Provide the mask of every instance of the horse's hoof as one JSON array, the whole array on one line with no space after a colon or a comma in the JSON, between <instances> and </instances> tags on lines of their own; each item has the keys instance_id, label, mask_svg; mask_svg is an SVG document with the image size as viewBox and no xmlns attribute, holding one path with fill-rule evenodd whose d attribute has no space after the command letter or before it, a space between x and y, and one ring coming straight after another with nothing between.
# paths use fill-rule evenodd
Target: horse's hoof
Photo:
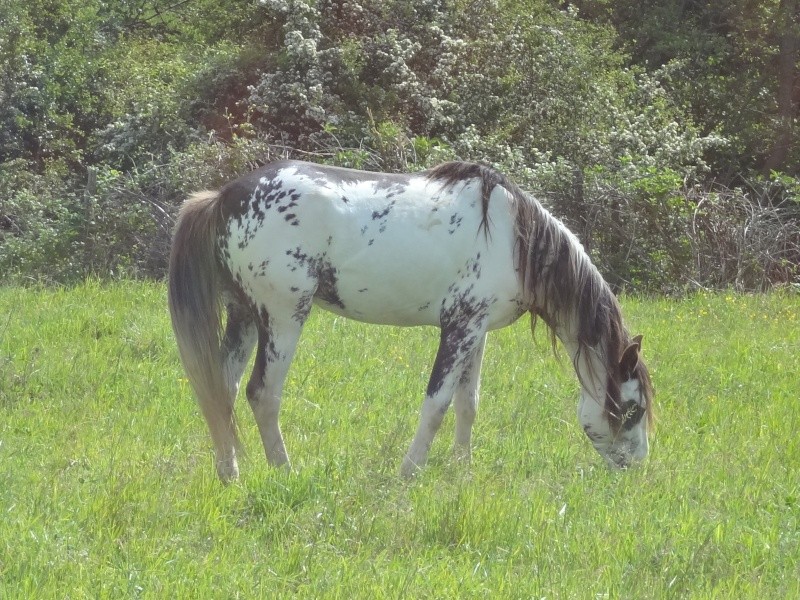
<instances>
[{"instance_id":1,"label":"horse's hoof","mask_svg":"<svg viewBox=\"0 0 800 600\"><path fill-rule=\"evenodd\" d=\"M234 458L233 460L219 461L216 466L219 479L225 484L231 483L237 480L239 476L239 471L237 462Z\"/></svg>"},{"instance_id":2,"label":"horse's hoof","mask_svg":"<svg viewBox=\"0 0 800 600\"><path fill-rule=\"evenodd\" d=\"M417 475L421 470L421 465L419 465L407 457L403 461L400 471L400 476L405 479L411 479Z\"/></svg>"}]
</instances>

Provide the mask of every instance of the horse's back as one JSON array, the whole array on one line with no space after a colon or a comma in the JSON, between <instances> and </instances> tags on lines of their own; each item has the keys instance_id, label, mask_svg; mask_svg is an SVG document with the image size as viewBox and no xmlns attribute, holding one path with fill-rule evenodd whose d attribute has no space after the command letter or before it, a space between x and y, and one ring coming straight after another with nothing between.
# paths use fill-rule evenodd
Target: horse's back
<instances>
[{"instance_id":1,"label":"horse's back","mask_svg":"<svg viewBox=\"0 0 800 600\"><path fill-rule=\"evenodd\" d=\"M461 285L473 296L502 297L505 302L516 293L517 283L513 263L513 222L503 191L498 189L489 213L490 231L483 233L478 181L446 186L429 179L425 173L401 175L364 172L289 161L272 164L223 188L227 230L221 241L231 274L258 297L287 291L298 295L313 293L316 302L335 312L366 321L400 324L438 324L443 300Z\"/></svg>"}]
</instances>

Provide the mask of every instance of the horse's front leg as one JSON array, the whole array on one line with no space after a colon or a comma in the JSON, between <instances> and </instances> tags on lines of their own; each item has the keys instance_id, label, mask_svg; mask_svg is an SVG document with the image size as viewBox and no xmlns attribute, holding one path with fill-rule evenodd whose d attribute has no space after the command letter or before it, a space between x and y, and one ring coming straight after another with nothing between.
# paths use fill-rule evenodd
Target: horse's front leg
<instances>
[{"instance_id":1,"label":"horse's front leg","mask_svg":"<svg viewBox=\"0 0 800 600\"><path fill-rule=\"evenodd\" d=\"M470 369L475 352L482 344L485 337L485 330L476 323L471 324L462 322L443 327L439 346L422 408L417 432L401 467L401 474L407 477L411 476L425 464L434 437L453 398L455 390Z\"/></svg>"},{"instance_id":2,"label":"horse's front leg","mask_svg":"<svg viewBox=\"0 0 800 600\"><path fill-rule=\"evenodd\" d=\"M476 417L479 398L480 374L486 339L485 333L483 338L479 341L458 382L454 395L454 405L456 420L455 428L454 455L459 459L469 461L471 454L471 437L472 427Z\"/></svg>"}]
</instances>

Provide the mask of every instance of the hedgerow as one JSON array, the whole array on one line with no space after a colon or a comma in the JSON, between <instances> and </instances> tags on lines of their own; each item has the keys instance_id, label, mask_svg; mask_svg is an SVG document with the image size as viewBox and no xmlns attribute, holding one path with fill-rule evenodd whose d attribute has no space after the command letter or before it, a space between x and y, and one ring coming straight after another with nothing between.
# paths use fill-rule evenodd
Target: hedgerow
<instances>
[{"instance_id":1,"label":"hedgerow","mask_svg":"<svg viewBox=\"0 0 800 600\"><path fill-rule=\"evenodd\" d=\"M611 18L587 19L574 8L559 10L547 1L264 0L226 13L207 0L179 9L151 1L152 12L132 13L94 1L62 0L56 13L37 12L43 0L24 5L15 1L0 44L0 61L5 65L0 92L0 271L17 280L69 281L91 275L163 277L173 214L188 191L217 185L275 157L290 156L372 170L418 170L448 159L477 160L496 166L539 197L577 233L615 287L642 290L679 291L698 286L756 288L797 281L800 210L796 174L767 174L720 182L714 170L742 141L697 122L677 77L687 65L677 62L647 69L627 55Z\"/></svg>"}]
</instances>

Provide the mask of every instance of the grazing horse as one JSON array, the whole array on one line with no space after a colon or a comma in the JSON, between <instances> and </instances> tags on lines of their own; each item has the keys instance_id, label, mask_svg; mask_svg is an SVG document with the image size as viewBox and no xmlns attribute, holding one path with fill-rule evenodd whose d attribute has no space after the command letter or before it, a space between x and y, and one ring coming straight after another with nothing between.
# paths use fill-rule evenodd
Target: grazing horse
<instances>
[{"instance_id":1,"label":"grazing horse","mask_svg":"<svg viewBox=\"0 0 800 600\"><path fill-rule=\"evenodd\" d=\"M405 326L426 325L440 327L440 342L427 387L416 434L402 464L401 473L411 475L424 464L433 439L452 400L456 414L455 449L467 459L478 402L480 371L487 331L508 326L525 313L543 320L571 357L581 388L577 416L592 444L611 466L624 467L647 456L653 390L641 355L641 336L631 337L624 326L618 302L575 236L542 206L494 169L475 163L450 162L423 172L408 174L373 173L295 161L281 161L267 165L216 190L193 194L180 209L171 250L168 292L171 317L181 359L214 441L217 473L224 482L238 477L234 400L253 347L257 350L246 392L270 464L289 465L278 421L284 383L304 324L314 304L357 321Z\"/></svg>"}]
</instances>

